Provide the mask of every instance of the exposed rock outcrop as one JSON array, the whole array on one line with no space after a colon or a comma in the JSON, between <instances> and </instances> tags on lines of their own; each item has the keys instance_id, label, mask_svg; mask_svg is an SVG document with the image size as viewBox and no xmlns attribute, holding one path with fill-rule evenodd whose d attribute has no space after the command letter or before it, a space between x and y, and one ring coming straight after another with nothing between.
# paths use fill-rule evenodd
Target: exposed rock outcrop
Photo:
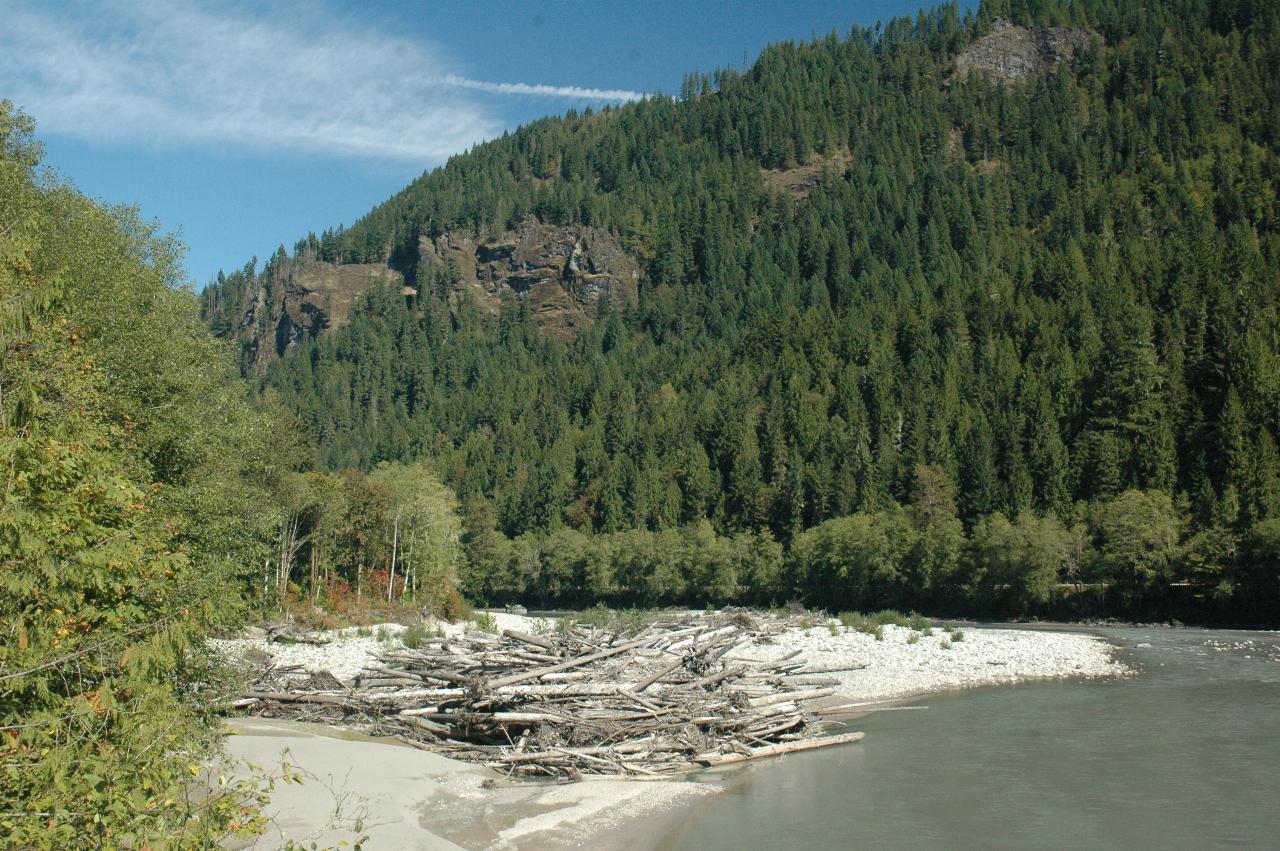
<instances>
[{"instance_id":1,"label":"exposed rock outcrop","mask_svg":"<svg viewBox=\"0 0 1280 851\"><path fill-rule=\"evenodd\" d=\"M285 354L298 344L327 330L340 328L348 323L357 298L371 287L382 284L403 284L403 275L381 264L357 264L339 265L317 262L299 264L289 269L268 288L259 287L252 302L242 318L241 338L247 361L252 363L256 373L261 374L272 360Z\"/></svg>"},{"instance_id":2,"label":"exposed rock outcrop","mask_svg":"<svg viewBox=\"0 0 1280 851\"><path fill-rule=\"evenodd\" d=\"M600 303L623 303L636 297L640 273L638 264L623 249L617 235L605 229L589 226L564 227L546 224L530 216L513 230L478 239L463 232L449 232L434 239L420 238L419 277L441 272L452 275L454 297L468 292L485 311L497 312L504 296L513 295L526 300L539 327L550 335L569 340L595 319Z\"/></svg>"},{"instance_id":3,"label":"exposed rock outcrop","mask_svg":"<svg viewBox=\"0 0 1280 851\"><path fill-rule=\"evenodd\" d=\"M621 304L636 298L641 269L611 230L589 226L567 227L548 225L530 216L512 230L477 238L465 232L448 232L434 240L420 239L419 285L429 285L439 272L449 281L454 305L464 292L470 294L483 310L496 315L503 298L509 294L526 301L539 328L558 339L572 339L597 317L600 304ZM205 292L202 316L218 335L238 340L245 372L262 375L269 364L301 343L347 324L361 295L375 286L399 287L404 296L415 296L419 290L405 285L404 275L384 264L334 264L298 258L270 266L266 271Z\"/></svg>"},{"instance_id":4,"label":"exposed rock outcrop","mask_svg":"<svg viewBox=\"0 0 1280 851\"><path fill-rule=\"evenodd\" d=\"M988 33L974 42L956 57L955 66L957 74L963 77L971 71L1010 81L1018 81L1050 72L1062 61L1071 59L1102 37L1090 31L1059 27L1043 27L1031 29L1011 24L1005 21L996 21Z\"/></svg>"},{"instance_id":5,"label":"exposed rock outcrop","mask_svg":"<svg viewBox=\"0 0 1280 851\"><path fill-rule=\"evenodd\" d=\"M788 194L798 199L806 197L816 188L821 185L826 177L839 177L845 173L852 161L852 154L847 148L838 148L824 154L814 153L805 164L781 169L762 169L762 177L767 187L775 191Z\"/></svg>"}]
</instances>

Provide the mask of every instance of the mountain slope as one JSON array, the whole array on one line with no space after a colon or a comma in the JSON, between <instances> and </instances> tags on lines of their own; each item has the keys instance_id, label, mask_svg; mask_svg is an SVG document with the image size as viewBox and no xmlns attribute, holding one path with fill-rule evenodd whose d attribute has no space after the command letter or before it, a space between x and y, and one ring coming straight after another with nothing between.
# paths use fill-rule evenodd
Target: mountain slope
<instances>
[{"instance_id":1,"label":"mountain slope","mask_svg":"<svg viewBox=\"0 0 1280 851\"><path fill-rule=\"evenodd\" d=\"M348 230L308 238L278 263L384 263L403 274L415 294L375 287L344 329L307 340L266 370L265 381L313 427L319 463L336 468L425 455L436 458L472 513L510 535L567 526L594 532L711 522L719 531L766 529L783 542L831 518L918 503L931 481L970 529L990 513L1054 515L1069 524L1130 489L1162 494L1189 529L1246 529L1280 511L1280 209L1280 82L1280 12L1268 3L1167 0L1137 9L1103 0L1070 3L986 4L974 20L948 6L883 28L766 49L751 70L688 78L681 97L535 122L423 176ZM433 247L462 240L495 245L527 227L603 234L637 276L636 295L595 301L570 333L551 333L516 287L484 302ZM982 71L1004 17L1072 47L1015 79ZM205 292L206 314L217 328L234 326L218 302L262 284L246 271Z\"/></svg>"}]
</instances>

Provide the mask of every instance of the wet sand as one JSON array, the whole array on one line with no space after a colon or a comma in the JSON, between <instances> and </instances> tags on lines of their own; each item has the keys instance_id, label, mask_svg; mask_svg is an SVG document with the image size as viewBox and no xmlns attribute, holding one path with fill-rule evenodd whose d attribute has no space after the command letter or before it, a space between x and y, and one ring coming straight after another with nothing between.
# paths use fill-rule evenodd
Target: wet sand
<instances>
[{"instance_id":1,"label":"wet sand","mask_svg":"<svg viewBox=\"0 0 1280 851\"><path fill-rule=\"evenodd\" d=\"M284 846L288 841L327 848L366 837L368 849L511 849L515 851L573 847L627 851L648 847L666 831L656 830L651 818L671 819L682 806L718 791L712 783L677 780L649 781L589 781L569 784L511 783L484 766L457 761L398 743L313 724L272 719L250 718L228 720L227 754L232 775L246 776L251 770L278 778L268 809L269 829L256 843L237 846L270 849ZM286 771L302 782L283 782Z\"/></svg>"}]
</instances>

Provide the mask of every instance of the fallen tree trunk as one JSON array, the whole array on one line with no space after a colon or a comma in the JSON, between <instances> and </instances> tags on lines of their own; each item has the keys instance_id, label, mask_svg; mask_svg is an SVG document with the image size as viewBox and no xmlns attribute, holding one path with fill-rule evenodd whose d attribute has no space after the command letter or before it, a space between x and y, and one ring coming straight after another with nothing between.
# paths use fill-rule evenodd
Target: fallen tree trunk
<instances>
[{"instance_id":1,"label":"fallen tree trunk","mask_svg":"<svg viewBox=\"0 0 1280 851\"><path fill-rule=\"evenodd\" d=\"M510 629L504 629L502 634L506 637L550 651L556 651L558 648L555 642L549 639Z\"/></svg>"},{"instance_id":2,"label":"fallen tree trunk","mask_svg":"<svg viewBox=\"0 0 1280 851\"><path fill-rule=\"evenodd\" d=\"M749 704L753 707L761 707L784 702L798 702L832 696L836 692L831 688L816 689L778 693L750 699Z\"/></svg>"},{"instance_id":3,"label":"fallen tree trunk","mask_svg":"<svg viewBox=\"0 0 1280 851\"><path fill-rule=\"evenodd\" d=\"M319 694L276 692L262 692L248 691L242 696L246 699L267 700L282 703L307 703L350 706L351 701L348 697L332 694Z\"/></svg>"},{"instance_id":4,"label":"fallen tree trunk","mask_svg":"<svg viewBox=\"0 0 1280 851\"><path fill-rule=\"evenodd\" d=\"M703 753L693 758L695 762L709 766L715 766L825 747L858 742L866 735L860 731L846 734L751 748L746 754L740 752L724 753Z\"/></svg>"},{"instance_id":5,"label":"fallen tree trunk","mask_svg":"<svg viewBox=\"0 0 1280 851\"><path fill-rule=\"evenodd\" d=\"M595 653L569 660L560 664L514 675L491 682L490 686L494 688L511 685L540 677L547 674L563 671L614 656L647 643L647 638L635 641L629 642Z\"/></svg>"}]
</instances>

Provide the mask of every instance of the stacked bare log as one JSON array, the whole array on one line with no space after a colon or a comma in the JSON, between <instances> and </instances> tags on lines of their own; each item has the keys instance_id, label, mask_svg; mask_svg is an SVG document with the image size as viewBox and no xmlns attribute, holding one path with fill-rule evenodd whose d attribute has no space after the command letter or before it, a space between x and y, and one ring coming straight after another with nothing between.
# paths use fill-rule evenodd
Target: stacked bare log
<instances>
[{"instance_id":1,"label":"stacked bare log","mask_svg":"<svg viewBox=\"0 0 1280 851\"><path fill-rule=\"evenodd\" d=\"M823 735L824 728L849 705L831 707L835 669L809 666L798 652L767 663L733 655L734 651L781 631L786 624L737 612L667 618L629 636L564 624L546 635L506 629L500 636L475 631L458 638L433 638L416 648L386 651L347 688L316 688L334 679L328 674L266 669L236 706L253 714L350 724L375 734L396 736L413 745L461 759L489 764L514 777L547 776L574 779L586 776L660 777L694 769L861 739L861 734Z\"/></svg>"}]
</instances>

